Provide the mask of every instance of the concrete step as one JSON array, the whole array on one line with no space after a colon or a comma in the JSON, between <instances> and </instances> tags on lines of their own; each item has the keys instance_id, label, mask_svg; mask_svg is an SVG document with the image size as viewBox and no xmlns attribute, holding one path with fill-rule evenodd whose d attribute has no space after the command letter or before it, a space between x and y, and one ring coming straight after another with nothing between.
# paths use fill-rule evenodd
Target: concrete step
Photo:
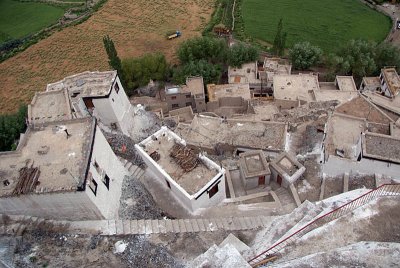
<instances>
[{"instance_id":1,"label":"concrete step","mask_svg":"<svg viewBox=\"0 0 400 268\"><path fill-rule=\"evenodd\" d=\"M38 226L46 227L48 225L55 225L67 227L69 232L81 234L86 233L92 233L104 235L121 235L144 234L173 233L184 233L207 232L212 232L220 230L250 230L271 225L271 217L262 216L256 217L239 217L221 218L201 219L197 218L193 219L177 219L133 220L103 220L81 221L71 221L49 220L28 216L22 217L13 217L19 221L13 221L8 225L0 225L0 233L6 233L11 231L20 235L26 227L35 228Z\"/></svg>"}]
</instances>

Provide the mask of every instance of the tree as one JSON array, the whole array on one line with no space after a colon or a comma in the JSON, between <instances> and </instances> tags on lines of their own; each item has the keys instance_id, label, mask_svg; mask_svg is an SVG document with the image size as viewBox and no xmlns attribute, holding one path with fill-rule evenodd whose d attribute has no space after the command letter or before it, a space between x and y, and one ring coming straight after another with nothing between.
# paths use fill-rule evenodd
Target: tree
<instances>
[{"instance_id":1,"label":"tree","mask_svg":"<svg viewBox=\"0 0 400 268\"><path fill-rule=\"evenodd\" d=\"M279 21L277 28L277 31L274 40L273 44L272 51L275 55L282 56L283 56L284 52L287 35L287 33L285 32L283 32L283 21L282 17Z\"/></svg>"},{"instance_id":2,"label":"tree","mask_svg":"<svg viewBox=\"0 0 400 268\"><path fill-rule=\"evenodd\" d=\"M173 82L177 84L184 84L187 77L192 76L202 76L205 84L214 83L218 83L222 73L222 69L220 65L216 64L212 64L203 59L198 61L192 61L181 66L175 69L173 75Z\"/></svg>"},{"instance_id":3,"label":"tree","mask_svg":"<svg viewBox=\"0 0 400 268\"><path fill-rule=\"evenodd\" d=\"M17 146L16 141L20 138L20 133L24 132L26 128L27 106L23 105L19 109L17 113L5 115L0 115L0 151L4 151L15 150Z\"/></svg>"},{"instance_id":4,"label":"tree","mask_svg":"<svg viewBox=\"0 0 400 268\"><path fill-rule=\"evenodd\" d=\"M322 55L322 51L319 47L311 45L309 42L301 42L295 44L292 49L289 50L289 57L291 61L294 68L300 70L304 70L308 69L312 66L320 62Z\"/></svg>"},{"instance_id":5,"label":"tree","mask_svg":"<svg viewBox=\"0 0 400 268\"><path fill-rule=\"evenodd\" d=\"M339 49L335 56L331 57L332 62L331 65L336 67L336 72L345 75L353 75L358 82L362 77L376 74L377 66L375 62L376 52L376 43L364 40L352 40Z\"/></svg>"},{"instance_id":6,"label":"tree","mask_svg":"<svg viewBox=\"0 0 400 268\"><path fill-rule=\"evenodd\" d=\"M115 70L120 74L122 73L122 67L120 58L119 58L113 42L111 38L107 35L103 37L103 42L106 52L108 56L109 61L108 62L110 67Z\"/></svg>"},{"instance_id":7,"label":"tree","mask_svg":"<svg viewBox=\"0 0 400 268\"><path fill-rule=\"evenodd\" d=\"M220 63L226 61L228 47L225 41L221 39L212 38L208 37L198 37L187 40L181 44L177 51L178 58L183 65L192 61L203 60L207 61L211 63Z\"/></svg>"},{"instance_id":8,"label":"tree","mask_svg":"<svg viewBox=\"0 0 400 268\"><path fill-rule=\"evenodd\" d=\"M132 95L135 89L139 87L144 86L148 84L150 80L163 81L167 79L169 72L169 66L166 60L164 55L160 53L154 53L150 54L145 54L144 56L137 58L130 58L122 60L122 72L126 85L127 94Z\"/></svg>"},{"instance_id":9,"label":"tree","mask_svg":"<svg viewBox=\"0 0 400 268\"><path fill-rule=\"evenodd\" d=\"M249 62L253 62L257 60L259 56L259 52L258 49L253 46L249 46L245 45L242 43L238 43L234 45L229 49L227 60L228 65L234 67L241 67L242 64Z\"/></svg>"},{"instance_id":10,"label":"tree","mask_svg":"<svg viewBox=\"0 0 400 268\"><path fill-rule=\"evenodd\" d=\"M383 67L388 66L395 66L399 68L400 66L400 50L396 47L391 44L385 43L381 43L380 45L376 46L375 51L375 63L379 72Z\"/></svg>"}]
</instances>

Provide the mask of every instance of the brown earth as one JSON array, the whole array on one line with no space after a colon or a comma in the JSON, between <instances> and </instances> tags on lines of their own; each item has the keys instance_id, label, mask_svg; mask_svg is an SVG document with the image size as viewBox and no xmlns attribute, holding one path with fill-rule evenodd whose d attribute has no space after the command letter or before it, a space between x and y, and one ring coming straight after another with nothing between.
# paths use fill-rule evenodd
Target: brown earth
<instances>
[{"instance_id":1,"label":"brown earth","mask_svg":"<svg viewBox=\"0 0 400 268\"><path fill-rule=\"evenodd\" d=\"M148 1L144 0L108 0L103 7L85 22L76 26L72 26L55 33L48 38L30 47L26 50L0 64L0 114L17 110L20 102L29 103L35 92L45 90L46 84L58 81L66 76L89 70L109 70L106 54L103 47L102 37L107 34L111 37L121 58L141 55L145 53L159 51L165 54L168 60L175 62L176 60L174 53L178 45L186 39L199 35L201 30L209 19L213 9L213 0L173 0L169 1L159 0ZM182 31L182 37L168 41L165 38L166 31L177 30Z\"/></svg>"}]
</instances>

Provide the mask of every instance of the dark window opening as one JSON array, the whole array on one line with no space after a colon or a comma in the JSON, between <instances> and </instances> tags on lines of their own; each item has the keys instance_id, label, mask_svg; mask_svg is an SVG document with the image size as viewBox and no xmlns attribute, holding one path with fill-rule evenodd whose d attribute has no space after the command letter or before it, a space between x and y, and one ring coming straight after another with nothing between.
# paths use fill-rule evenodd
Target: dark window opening
<instances>
[{"instance_id":1,"label":"dark window opening","mask_svg":"<svg viewBox=\"0 0 400 268\"><path fill-rule=\"evenodd\" d=\"M212 198L218 191L218 184L214 186L208 191L209 197L210 198Z\"/></svg>"},{"instance_id":2,"label":"dark window opening","mask_svg":"<svg viewBox=\"0 0 400 268\"><path fill-rule=\"evenodd\" d=\"M118 94L119 90L119 86L118 83L115 83L114 88L117 94Z\"/></svg>"},{"instance_id":3,"label":"dark window opening","mask_svg":"<svg viewBox=\"0 0 400 268\"><path fill-rule=\"evenodd\" d=\"M179 108L179 104L172 104L172 108Z\"/></svg>"},{"instance_id":4,"label":"dark window opening","mask_svg":"<svg viewBox=\"0 0 400 268\"><path fill-rule=\"evenodd\" d=\"M95 161L93 164L95 168L99 175L100 173L101 175L101 169L98 163Z\"/></svg>"},{"instance_id":5,"label":"dark window opening","mask_svg":"<svg viewBox=\"0 0 400 268\"><path fill-rule=\"evenodd\" d=\"M77 97L80 93L81 92L76 92L72 94L71 97L73 98Z\"/></svg>"},{"instance_id":6,"label":"dark window opening","mask_svg":"<svg viewBox=\"0 0 400 268\"><path fill-rule=\"evenodd\" d=\"M171 96L171 99L174 100L178 97L175 96Z\"/></svg>"},{"instance_id":7,"label":"dark window opening","mask_svg":"<svg viewBox=\"0 0 400 268\"><path fill-rule=\"evenodd\" d=\"M169 189L171 189L171 186L169 181L167 179L166 182Z\"/></svg>"},{"instance_id":8,"label":"dark window opening","mask_svg":"<svg viewBox=\"0 0 400 268\"><path fill-rule=\"evenodd\" d=\"M191 97L190 93L189 95L186 95L186 98L191 98Z\"/></svg>"},{"instance_id":9,"label":"dark window opening","mask_svg":"<svg viewBox=\"0 0 400 268\"><path fill-rule=\"evenodd\" d=\"M98 185L96 181L92 178L90 182L89 187L91 189L95 196L96 196L97 192L97 185Z\"/></svg>"},{"instance_id":10,"label":"dark window opening","mask_svg":"<svg viewBox=\"0 0 400 268\"><path fill-rule=\"evenodd\" d=\"M186 103L186 106L191 106L192 104L193 103L190 102Z\"/></svg>"},{"instance_id":11,"label":"dark window opening","mask_svg":"<svg viewBox=\"0 0 400 268\"><path fill-rule=\"evenodd\" d=\"M103 180L104 185L106 186L109 191L109 189L110 179L106 173L105 176Z\"/></svg>"}]
</instances>

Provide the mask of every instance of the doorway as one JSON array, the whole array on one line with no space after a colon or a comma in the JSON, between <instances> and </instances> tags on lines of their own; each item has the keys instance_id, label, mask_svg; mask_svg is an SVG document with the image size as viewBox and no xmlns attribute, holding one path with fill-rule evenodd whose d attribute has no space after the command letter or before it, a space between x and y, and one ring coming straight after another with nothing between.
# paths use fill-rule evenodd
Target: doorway
<instances>
[{"instance_id":1,"label":"doorway","mask_svg":"<svg viewBox=\"0 0 400 268\"><path fill-rule=\"evenodd\" d=\"M277 182L281 187L282 183L282 178L278 173L277 178Z\"/></svg>"},{"instance_id":2,"label":"doorway","mask_svg":"<svg viewBox=\"0 0 400 268\"><path fill-rule=\"evenodd\" d=\"M258 186L263 185L265 185L265 176L259 176L258 182Z\"/></svg>"}]
</instances>

